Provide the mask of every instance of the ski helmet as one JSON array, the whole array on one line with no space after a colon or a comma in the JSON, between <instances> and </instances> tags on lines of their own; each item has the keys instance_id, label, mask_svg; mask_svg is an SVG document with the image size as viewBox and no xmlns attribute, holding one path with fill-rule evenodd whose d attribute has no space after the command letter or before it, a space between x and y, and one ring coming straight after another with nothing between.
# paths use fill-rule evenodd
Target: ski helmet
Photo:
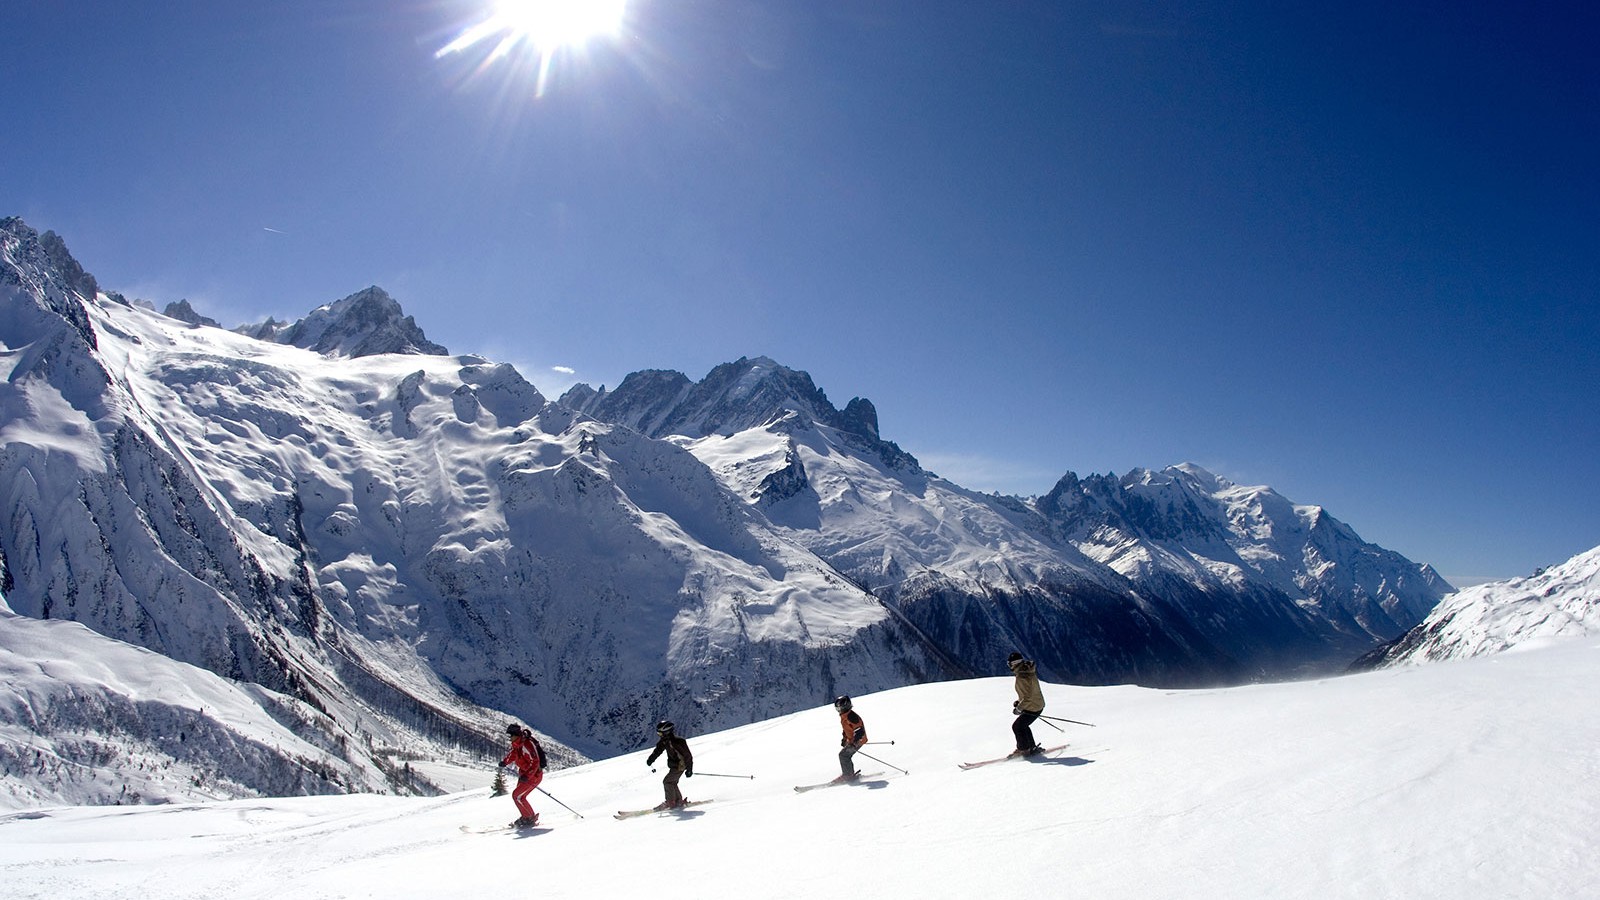
<instances>
[{"instance_id":1,"label":"ski helmet","mask_svg":"<svg viewBox=\"0 0 1600 900\"><path fill-rule=\"evenodd\" d=\"M663 720L656 725L656 732L662 736L673 734L675 727L671 721Z\"/></svg>"},{"instance_id":2,"label":"ski helmet","mask_svg":"<svg viewBox=\"0 0 1600 900\"><path fill-rule=\"evenodd\" d=\"M835 709L841 713L847 712L852 709L852 702L850 697L846 695L842 695L835 699L834 704Z\"/></svg>"},{"instance_id":3,"label":"ski helmet","mask_svg":"<svg viewBox=\"0 0 1600 900\"><path fill-rule=\"evenodd\" d=\"M510 723L506 729L506 734L514 736L519 736L522 732L522 727L516 723Z\"/></svg>"}]
</instances>

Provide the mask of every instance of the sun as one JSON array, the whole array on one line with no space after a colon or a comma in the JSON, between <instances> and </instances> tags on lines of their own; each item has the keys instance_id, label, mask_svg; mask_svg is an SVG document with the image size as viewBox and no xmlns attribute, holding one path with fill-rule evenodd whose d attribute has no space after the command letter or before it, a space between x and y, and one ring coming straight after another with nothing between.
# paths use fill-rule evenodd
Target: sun
<instances>
[{"instance_id":1,"label":"sun","mask_svg":"<svg viewBox=\"0 0 1600 900\"><path fill-rule=\"evenodd\" d=\"M508 34L520 35L542 49L550 49L581 44L592 38L616 34L621 24L625 0L501 0L495 4L494 18L502 21Z\"/></svg>"},{"instance_id":2,"label":"sun","mask_svg":"<svg viewBox=\"0 0 1600 900\"><path fill-rule=\"evenodd\" d=\"M483 20L463 30L434 55L440 58L482 45L489 49L482 62L487 65L514 53L530 55L537 60L538 94L543 95L553 58L559 53L578 49L594 39L616 36L621 30L627 0L495 0Z\"/></svg>"}]
</instances>

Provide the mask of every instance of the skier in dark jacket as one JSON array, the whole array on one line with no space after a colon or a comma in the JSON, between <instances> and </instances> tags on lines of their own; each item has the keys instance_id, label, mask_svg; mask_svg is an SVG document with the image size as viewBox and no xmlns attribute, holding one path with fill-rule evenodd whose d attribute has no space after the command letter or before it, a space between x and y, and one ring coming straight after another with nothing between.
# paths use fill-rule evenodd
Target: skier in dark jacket
<instances>
[{"instance_id":1,"label":"skier in dark jacket","mask_svg":"<svg viewBox=\"0 0 1600 900\"><path fill-rule=\"evenodd\" d=\"M863 719L854 711L851 697L841 696L834 701L834 707L839 714L842 732L839 760L842 773L839 780L856 780L858 774L853 764L853 757L858 750L867 743L867 735Z\"/></svg>"},{"instance_id":2,"label":"skier in dark jacket","mask_svg":"<svg viewBox=\"0 0 1600 900\"><path fill-rule=\"evenodd\" d=\"M541 747L530 731L516 723L507 726L507 734L512 737L512 746L499 765L502 771L508 766L516 767L519 775L517 787L512 791L512 798L520 814L519 818L510 825L515 828L530 828L537 825L538 817L527 800L528 795L542 782L545 760Z\"/></svg>"},{"instance_id":3,"label":"skier in dark jacket","mask_svg":"<svg viewBox=\"0 0 1600 900\"><path fill-rule=\"evenodd\" d=\"M657 724L658 743L647 759L647 765L652 765L661 754L666 753L668 772L663 780L665 800L654 809L661 810L684 807L688 802L678 787L680 777L693 777L693 757L685 739L675 734L675 728L672 722L664 720Z\"/></svg>"}]
</instances>

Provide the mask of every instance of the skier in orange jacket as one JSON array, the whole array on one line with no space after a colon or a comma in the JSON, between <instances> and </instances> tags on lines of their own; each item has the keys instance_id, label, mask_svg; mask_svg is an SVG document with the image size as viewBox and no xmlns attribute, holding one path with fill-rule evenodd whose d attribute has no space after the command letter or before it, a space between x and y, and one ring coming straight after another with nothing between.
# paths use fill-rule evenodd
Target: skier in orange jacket
<instances>
[{"instance_id":1,"label":"skier in orange jacket","mask_svg":"<svg viewBox=\"0 0 1600 900\"><path fill-rule=\"evenodd\" d=\"M839 759L842 773L839 780L855 780L859 774L854 767L852 758L859 749L867 743L867 734L863 719L853 709L853 704L850 696L840 696L834 702L834 707L839 714L842 731L841 748Z\"/></svg>"}]
</instances>

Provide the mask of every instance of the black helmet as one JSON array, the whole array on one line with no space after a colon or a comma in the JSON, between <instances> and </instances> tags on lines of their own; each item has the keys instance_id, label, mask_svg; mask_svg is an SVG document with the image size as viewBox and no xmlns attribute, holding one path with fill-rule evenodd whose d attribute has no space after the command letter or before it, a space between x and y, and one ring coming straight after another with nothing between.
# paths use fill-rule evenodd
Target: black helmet
<instances>
[{"instance_id":1,"label":"black helmet","mask_svg":"<svg viewBox=\"0 0 1600 900\"><path fill-rule=\"evenodd\" d=\"M522 732L522 727L518 724L513 722L506 727L506 734L514 736L519 736Z\"/></svg>"},{"instance_id":2,"label":"black helmet","mask_svg":"<svg viewBox=\"0 0 1600 900\"><path fill-rule=\"evenodd\" d=\"M1023 655L1019 652L1012 651L1007 659L1008 666L1012 665L1024 659Z\"/></svg>"},{"instance_id":3,"label":"black helmet","mask_svg":"<svg viewBox=\"0 0 1600 900\"><path fill-rule=\"evenodd\" d=\"M656 725L656 732L660 735L669 735L674 733L675 727L671 721L663 720Z\"/></svg>"},{"instance_id":4,"label":"black helmet","mask_svg":"<svg viewBox=\"0 0 1600 900\"><path fill-rule=\"evenodd\" d=\"M852 707L852 702L850 697L846 695L841 695L835 699L833 704L836 710L842 713L850 711Z\"/></svg>"}]
</instances>

